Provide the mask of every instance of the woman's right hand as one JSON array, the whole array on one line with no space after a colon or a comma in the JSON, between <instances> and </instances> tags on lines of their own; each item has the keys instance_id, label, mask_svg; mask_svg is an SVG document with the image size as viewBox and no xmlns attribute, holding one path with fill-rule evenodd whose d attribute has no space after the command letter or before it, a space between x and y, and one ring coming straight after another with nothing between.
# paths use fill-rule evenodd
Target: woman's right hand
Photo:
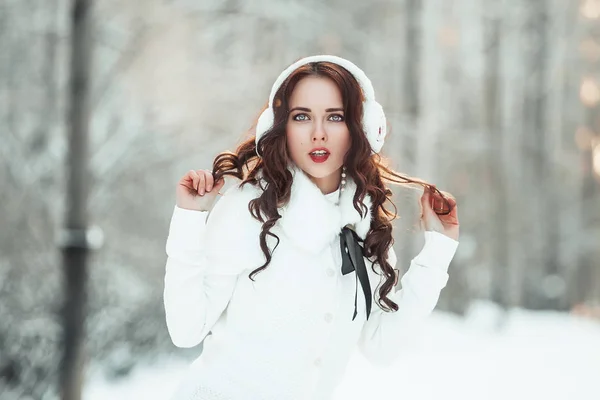
<instances>
[{"instance_id":1,"label":"woman's right hand","mask_svg":"<svg viewBox=\"0 0 600 400\"><path fill-rule=\"evenodd\" d=\"M191 210L204 211L210 211L220 190L224 184L224 178L215 183L211 172L206 170L189 170L179 181L176 190L176 203L178 207Z\"/></svg>"}]
</instances>

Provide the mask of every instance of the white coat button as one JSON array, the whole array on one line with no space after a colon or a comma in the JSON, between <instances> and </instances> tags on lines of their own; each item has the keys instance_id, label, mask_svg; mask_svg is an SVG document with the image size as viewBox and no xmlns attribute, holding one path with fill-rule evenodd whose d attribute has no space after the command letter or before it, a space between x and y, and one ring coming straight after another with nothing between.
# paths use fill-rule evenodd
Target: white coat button
<instances>
[{"instance_id":1,"label":"white coat button","mask_svg":"<svg viewBox=\"0 0 600 400\"><path fill-rule=\"evenodd\" d=\"M314 361L314 365L318 367L319 366L323 363L322 362L321 358L316 358Z\"/></svg>"},{"instance_id":2,"label":"white coat button","mask_svg":"<svg viewBox=\"0 0 600 400\"><path fill-rule=\"evenodd\" d=\"M333 320L333 315L330 313L326 313L324 317L325 321L329 323L330 322Z\"/></svg>"},{"instance_id":3,"label":"white coat button","mask_svg":"<svg viewBox=\"0 0 600 400\"><path fill-rule=\"evenodd\" d=\"M328 268L326 271L327 276L332 277L334 274L334 270L332 268Z\"/></svg>"}]
</instances>

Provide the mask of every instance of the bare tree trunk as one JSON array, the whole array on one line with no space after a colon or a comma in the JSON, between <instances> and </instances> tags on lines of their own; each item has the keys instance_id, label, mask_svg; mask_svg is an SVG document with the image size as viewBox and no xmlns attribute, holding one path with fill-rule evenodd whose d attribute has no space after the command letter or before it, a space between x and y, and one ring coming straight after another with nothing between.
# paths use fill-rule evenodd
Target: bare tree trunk
<instances>
[{"instance_id":1,"label":"bare tree trunk","mask_svg":"<svg viewBox=\"0 0 600 400\"><path fill-rule=\"evenodd\" d=\"M580 55L579 44L580 29L578 5L573 2L560 9L563 28L565 32L563 36L565 43L563 53L561 71L563 78L563 88L556 112L561 114L561 135L559 145L561 149L562 171L567 170L567 165L579 166L579 154L574 137L581 124L583 111L579 97L579 87L581 80L582 64L579 59ZM578 258L581 250L579 241L582 235L580 214L582 206L580 194L577 190L580 186L581 172L578 168L572 172L573 179L568 184L566 193L562 193L560 199L561 204L571 204L562 213L561 252L561 262L563 266L563 275L565 279L565 293L560 307L564 309L572 308L578 302L579 292L577 287L578 267Z\"/></svg>"},{"instance_id":2,"label":"bare tree trunk","mask_svg":"<svg viewBox=\"0 0 600 400\"><path fill-rule=\"evenodd\" d=\"M501 12L492 10L491 15L484 15L484 45L486 49L484 79L485 92L484 97L484 124L488 139L489 161L488 165L491 190L488 195L488 204L491 211L490 215L498 215L487 239L486 245L491 247L491 300L502 306L507 306L508 301L506 297L509 282L508 237L508 219L503 217L508 215L507 196L507 188L505 184L506 174L502 150L505 137L502 130L501 116L502 108L500 88L500 48ZM501 8L501 3L496 6Z\"/></svg>"},{"instance_id":3,"label":"bare tree trunk","mask_svg":"<svg viewBox=\"0 0 600 400\"><path fill-rule=\"evenodd\" d=\"M542 248L543 255L541 259L543 271L542 289L541 308L558 309L562 292L560 284L560 270L559 245L560 219L557 188L556 183L557 174L552 152L553 136L548 122L548 103L549 83L547 78L549 61L549 45L548 40L550 33L550 11L548 2L539 2L539 7L537 11L537 34L539 46L538 58L540 62L538 73L535 78L538 93L535 110L535 119L537 148L534 154L540 154L536 159L537 167L536 171L540 187L539 202L535 209L537 213L537 218L542 224Z\"/></svg>"},{"instance_id":4,"label":"bare tree trunk","mask_svg":"<svg viewBox=\"0 0 600 400\"><path fill-rule=\"evenodd\" d=\"M507 176L506 185L506 196L510 212L504 216L507 221L507 238L508 246L507 253L510 284L505 288L507 305L513 307L522 305L525 272L523 266L527 264L527 247L521 238L525 235L524 228L526 224L523 215L522 205L527 186L522 171L527 167L519 152L522 145L522 137L525 133L524 125L523 100L525 96L526 77L522 67L522 48L523 36L521 27L522 19L520 9L523 5L504 1L502 5L502 18L506 22L502 35L500 60L502 64L502 77L501 81L503 97L501 118L504 136L502 152L504 168Z\"/></svg>"},{"instance_id":5,"label":"bare tree trunk","mask_svg":"<svg viewBox=\"0 0 600 400\"><path fill-rule=\"evenodd\" d=\"M402 112L402 117L406 122L407 138L402 145L403 151L403 157L411 168L416 168L418 151L417 147L418 133L416 132L419 125L420 111L420 70L422 54L422 38L421 34L422 24L421 20L422 6L420 0L407 0L405 4L403 25L406 29L405 36L404 51L402 61L402 86L400 103ZM398 251L411 254L415 251L416 243L414 235L408 234L403 236L402 245ZM413 146L407 145L412 142Z\"/></svg>"},{"instance_id":6,"label":"bare tree trunk","mask_svg":"<svg viewBox=\"0 0 600 400\"><path fill-rule=\"evenodd\" d=\"M83 378L84 356L83 351L87 269L87 258L90 246L87 231L87 202L89 174L87 169L90 85L91 43L90 37L91 25L91 10L92 0L73 0L72 5L70 100L68 120L69 140L66 225L61 240L63 256L65 283L65 302L63 312L64 336L60 388L62 400L80 400Z\"/></svg>"},{"instance_id":7,"label":"bare tree trunk","mask_svg":"<svg viewBox=\"0 0 600 400\"><path fill-rule=\"evenodd\" d=\"M548 205L546 201L545 184L545 176L548 162L544 144L546 137L546 87L545 83L547 56L547 45L546 34L548 14L546 9L547 2L543 1L529 4L526 32L526 42L529 46L528 56L525 64L528 80L528 88L524 105L525 130L522 134L522 156L527 163L525 182L529 189L528 198L525 199L530 210L528 214L528 220L531 243L528 250L529 256L529 265L525 275L526 281L524 287L527 294L524 298L526 307L537 309L551 306L543 289L543 281L547 272L545 264L548 260L545 254L546 232L552 222L548 220ZM556 269L554 264L550 268Z\"/></svg>"},{"instance_id":8,"label":"bare tree trunk","mask_svg":"<svg viewBox=\"0 0 600 400\"><path fill-rule=\"evenodd\" d=\"M568 143L573 143L573 134L576 130L571 117L573 107L578 101L572 97L570 89L574 84L569 78L569 74L574 68L565 62L571 58L568 54L574 43L570 32L573 22L572 4L557 2L548 12L549 22L547 32L547 42L553 44L548 50L549 55L546 80L547 102L547 132L544 147L548 163L544 184L545 202L547 211L548 223L545 240L546 289L550 296L551 308L563 310L568 310L567 284L573 264L565 254L567 250L563 243L570 240L569 226L565 222L571 219L575 203L571 190L564 190L566 182L558 186L557 182L561 182L561 173L565 167L565 158L569 153L570 148L562 144L563 137L570 139Z\"/></svg>"}]
</instances>

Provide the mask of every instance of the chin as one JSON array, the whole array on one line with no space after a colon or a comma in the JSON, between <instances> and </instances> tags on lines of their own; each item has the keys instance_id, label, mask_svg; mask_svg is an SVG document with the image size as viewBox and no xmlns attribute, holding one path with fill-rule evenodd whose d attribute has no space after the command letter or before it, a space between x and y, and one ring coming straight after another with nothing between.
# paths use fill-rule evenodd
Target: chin
<instances>
[{"instance_id":1,"label":"chin","mask_svg":"<svg viewBox=\"0 0 600 400\"><path fill-rule=\"evenodd\" d=\"M335 173L340 167L334 167L330 165L302 165L300 168L308 175L314 178L319 179L325 178Z\"/></svg>"}]
</instances>

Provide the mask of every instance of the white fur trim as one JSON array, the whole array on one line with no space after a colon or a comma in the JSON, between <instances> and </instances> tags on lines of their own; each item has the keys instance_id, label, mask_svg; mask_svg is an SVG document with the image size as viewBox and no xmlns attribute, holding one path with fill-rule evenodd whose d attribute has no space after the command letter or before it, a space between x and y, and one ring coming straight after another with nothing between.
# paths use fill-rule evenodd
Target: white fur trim
<instances>
[{"instance_id":1,"label":"white fur trim","mask_svg":"<svg viewBox=\"0 0 600 400\"><path fill-rule=\"evenodd\" d=\"M367 194L363 200L366 212L362 217L354 207L353 200L357 186L351 177L347 177L346 186L340 197L340 203L338 207L324 196L320 190L300 168L292 163L289 168L293 175L290 201L278 210L282 217L271 231L281 239L311 254L317 254L334 241L339 244L338 235L343 227L349 225L353 227L358 236L364 240L371 227L372 200ZM205 238L205 244L215 254L226 254L224 261L216 265L219 269L219 273L233 274L242 272L241 268L249 265L256 268L266 261L260 247L259 236L263 225L248 212L248 203L262 194L262 189L249 184L240 187L236 184L226 191L214 207L207 224L212 234ZM274 248L276 240L268 237L267 242L270 248Z\"/></svg>"},{"instance_id":2,"label":"white fur trim","mask_svg":"<svg viewBox=\"0 0 600 400\"><path fill-rule=\"evenodd\" d=\"M342 228L347 225L351 225L359 236L364 239L370 229L372 201L368 195L364 198L363 203L366 207L363 218L354 207L353 200L356 189L356 183L348 176L345 190L341 194L339 207L335 205L324 196L320 190L301 169L295 166L291 166L293 177L290 200L288 204L280 209L281 218L278 223L284 234L298 246L311 253L318 253L339 234Z\"/></svg>"}]
</instances>

